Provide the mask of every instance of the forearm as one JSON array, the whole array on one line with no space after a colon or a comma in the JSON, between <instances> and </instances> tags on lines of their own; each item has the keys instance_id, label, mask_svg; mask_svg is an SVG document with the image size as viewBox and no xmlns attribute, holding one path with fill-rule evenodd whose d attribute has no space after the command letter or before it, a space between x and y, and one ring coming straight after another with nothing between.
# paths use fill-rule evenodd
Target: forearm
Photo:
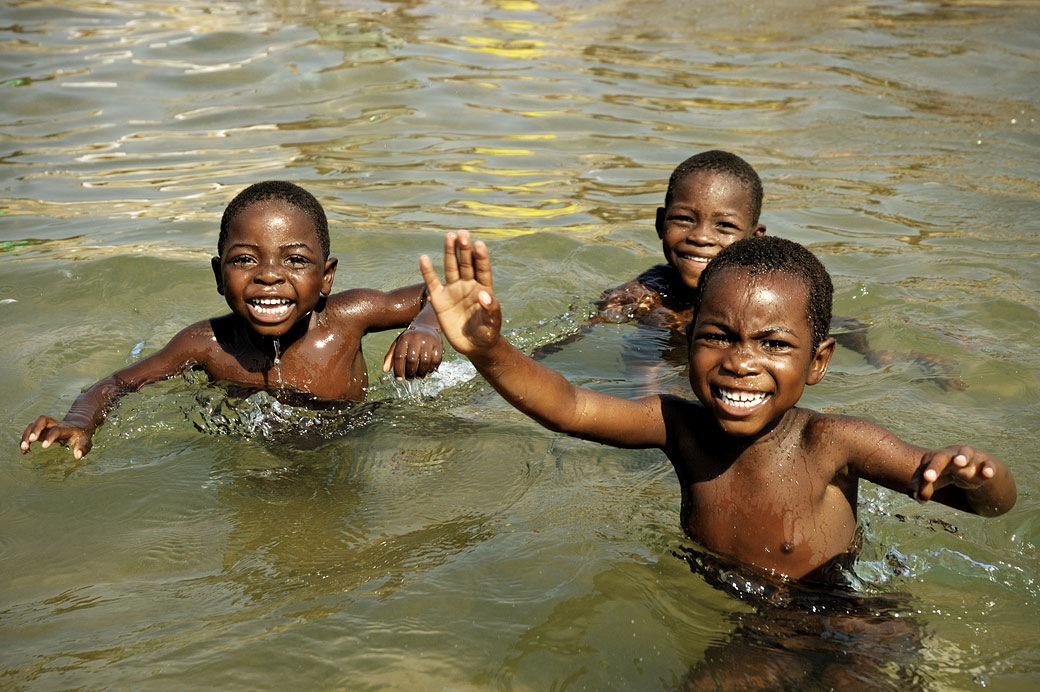
<instances>
[{"instance_id":1,"label":"forearm","mask_svg":"<svg viewBox=\"0 0 1040 692\"><path fill-rule=\"evenodd\" d=\"M576 413L578 396L581 390L570 383L558 372L526 356L504 338L500 336L492 346L478 354L470 354L470 359L479 372L507 402L542 425L552 430L573 434L581 434L581 416Z\"/></svg>"},{"instance_id":2,"label":"forearm","mask_svg":"<svg viewBox=\"0 0 1040 692\"><path fill-rule=\"evenodd\" d=\"M108 413L123 396L139 388L118 378L114 375L110 375L94 384L77 398L64 417L63 423L83 429L87 434L92 435Z\"/></svg>"},{"instance_id":3,"label":"forearm","mask_svg":"<svg viewBox=\"0 0 1040 692\"><path fill-rule=\"evenodd\" d=\"M419 328L427 328L434 331L439 334L441 330L435 309L427 300L424 292L423 299L423 305L419 312L411 322L410 327Z\"/></svg>"}]
</instances>

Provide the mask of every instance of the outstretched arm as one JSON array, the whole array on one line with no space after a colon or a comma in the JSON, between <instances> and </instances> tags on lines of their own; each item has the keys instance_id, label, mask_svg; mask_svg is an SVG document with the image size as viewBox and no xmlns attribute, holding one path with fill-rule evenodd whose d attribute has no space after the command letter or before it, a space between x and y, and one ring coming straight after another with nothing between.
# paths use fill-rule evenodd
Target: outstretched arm
<instances>
[{"instance_id":1,"label":"outstretched arm","mask_svg":"<svg viewBox=\"0 0 1040 692\"><path fill-rule=\"evenodd\" d=\"M29 452L32 443L38 442L44 450L56 442L68 445L75 459L80 460L92 449L92 436L107 414L124 395L138 390L146 384L173 377L197 363L199 351L212 336L211 329L207 340L203 323L198 323L180 332L162 350L110 375L94 384L79 396L63 419L58 421L48 416L41 416L27 426L20 440L20 448L23 453Z\"/></svg>"},{"instance_id":2,"label":"outstretched arm","mask_svg":"<svg viewBox=\"0 0 1040 692\"><path fill-rule=\"evenodd\" d=\"M631 401L575 387L557 372L524 355L501 335L501 308L494 295L489 255L483 241L473 242L466 231L446 235L444 258L445 282L441 283L428 256L420 258L420 268L445 336L459 353L468 357L483 376L509 403L547 428L587 439L623 447L652 447L665 445L665 431L659 396Z\"/></svg>"},{"instance_id":3,"label":"outstretched arm","mask_svg":"<svg viewBox=\"0 0 1040 692\"><path fill-rule=\"evenodd\" d=\"M1008 468L998 459L984 452L968 446L954 446L933 450L909 444L879 426L858 419L835 417L836 424L832 431L838 444L845 444L850 453L852 468L858 476L897 491L904 492L920 502L936 501L960 510L986 516L996 516L1011 510L1017 498L1016 484Z\"/></svg>"}]
</instances>

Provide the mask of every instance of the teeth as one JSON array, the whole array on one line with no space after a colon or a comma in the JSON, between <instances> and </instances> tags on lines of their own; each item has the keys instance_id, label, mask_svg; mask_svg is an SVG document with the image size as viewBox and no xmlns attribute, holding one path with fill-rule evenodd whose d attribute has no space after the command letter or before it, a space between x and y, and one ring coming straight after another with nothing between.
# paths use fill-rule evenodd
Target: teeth
<instances>
[{"instance_id":1,"label":"teeth","mask_svg":"<svg viewBox=\"0 0 1040 692\"><path fill-rule=\"evenodd\" d=\"M685 260L700 263L707 264L711 258L707 258L685 254L680 254L680 257Z\"/></svg>"},{"instance_id":2,"label":"teeth","mask_svg":"<svg viewBox=\"0 0 1040 692\"><path fill-rule=\"evenodd\" d=\"M286 298L272 297L265 297L253 299L249 301L254 311L260 314L271 315L277 315L285 312L289 307L292 301Z\"/></svg>"},{"instance_id":3,"label":"teeth","mask_svg":"<svg viewBox=\"0 0 1040 692\"><path fill-rule=\"evenodd\" d=\"M769 395L764 392L753 392L738 390L724 390L720 388L717 390L720 398L728 405L739 408L751 408L757 405L766 399Z\"/></svg>"}]
</instances>

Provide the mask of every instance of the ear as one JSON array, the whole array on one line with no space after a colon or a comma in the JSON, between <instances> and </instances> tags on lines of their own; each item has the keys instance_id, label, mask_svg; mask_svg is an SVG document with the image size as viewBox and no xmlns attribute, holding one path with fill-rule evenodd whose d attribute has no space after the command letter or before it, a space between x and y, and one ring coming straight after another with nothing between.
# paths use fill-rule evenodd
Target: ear
<instances>
[{"instance_id":1,"label":"ear","mask_svg":"<svg viewBox=\"0 0 1040 692\"><path fill-rule=\"evenodd\" d=\"M832 338L826 338L817 348L810 366L806 381L807 385L814 385L820 382L826 373L835 348L835 340Z\"/></svg>"},{"instance_id":2,"label":"ear","mask_svg":"<svg viewBox=\"0 0 1040 692\"><path fill-rule=\"evenodd\" d=\"M664 232L666 211L666 207L658 207L656 211L655 227L659 238L663 238Z\"/></svg>"},{"instance_id":3,"label":"ear","mask_svg":"<svg viewBox=\"0 0 1040 692\"><path fill-rule=\"evenodd\" d=\"M766 226L762 224L758 224L752 232L751 237L760 237L766 235Z\"/></svg>"},{"instance_id":4,"label":"ear","mask_svg":"<svg viewBox=\"0 0 1040 692\"><path fill-rule=\"evenodd\" d=\"M224 294L223 277L222 279L221 262L220 257L213 257L211 260L211 265L216 282L217 293L223 296Z\"/></svg>"},{"instance_id":5,"label":"ear","mask_svg":"<svg viewBox=\"0 0 1040 692\"><path fill-rule=\"evenodd\" d=\"M330 257L325 264L321 291L322 295L328 296L331 292L334 278L338 263L338 258Z\"/></svg>"}]
</instances>

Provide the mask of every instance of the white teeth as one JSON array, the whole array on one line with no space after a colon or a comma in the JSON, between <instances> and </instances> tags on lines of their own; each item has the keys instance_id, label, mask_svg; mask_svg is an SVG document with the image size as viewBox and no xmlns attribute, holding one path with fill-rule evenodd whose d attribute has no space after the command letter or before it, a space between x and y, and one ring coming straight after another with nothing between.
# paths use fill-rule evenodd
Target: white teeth
<instances>
[{"instance_id":1,"label":"white teeth","mask_svg":"<svg viewBox=\"0 0 1040 692\"><path fill-rule=\"evenodd\" d=\"M281 314L287 311L292 302L289 299L276 297L263 297L250 300L249 302L253 310L257 313L267 315L276 315Z\"/></svg>"},{"instance_id":2,"label":"white teeth","mask_svg":"<svg viewBox=\"0 0 1040 692\"><path fill-rule=\"evenodd\" d=\"M720 388L717 389L719 396L727 405L739 408L751 408L757 405L766 399L769 395L764 392L753 392L738 390L724 390Z\"/></svg>"},{"instance_id":3,"label":"white teeth","mask_svg":"<svg viewBox=\"0 0 1040 692\"><path fill-rule=\"evenodd\" d=\"M685 260L700 263L706 264L711 260L708 258L684 254L680 254L680 257Z\"/></svg>"}]
</instances>

